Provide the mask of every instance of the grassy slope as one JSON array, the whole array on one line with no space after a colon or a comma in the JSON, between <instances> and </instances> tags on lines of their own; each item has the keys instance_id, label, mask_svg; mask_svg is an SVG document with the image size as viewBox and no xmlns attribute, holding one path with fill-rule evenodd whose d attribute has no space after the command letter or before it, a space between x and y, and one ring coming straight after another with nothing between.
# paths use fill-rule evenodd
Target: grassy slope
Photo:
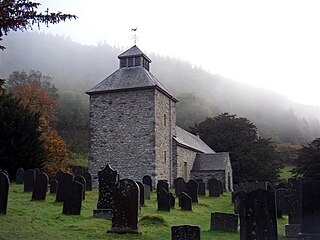
<instances>
[{"instance_id":1,"label":"grassy slope","mask_svg":"<svg viewBox=\"0 0 320 240\"><path fill-rule=\"evenodd\" d=\"M151 199L146 201L146 206L142 208L142 216L160 216L165 220L165 224L160 222L144 221L140 221L139 226L139 230L143 233L140 235L124 235L108 234L105 232L111 228L111 221L100 219L95 219L91 216L96 206L98 193L97 189L91 192L86 192L86 199L83 203L81 216L68 216L62 214L62 203L55 203L54 195L48 195L46 201L37 202L31 200L31 193L23 193L23 186L12 184L10 189L7 215L0 215L0 239L105 239L161 239L166 240L170 239L170 226L184 224L200 225L202 232L202 239L231 240L239 240L239 233L210 232L210 213L214 211L227 212L232 212L233 207L230 201L230 193L225 193L219 198L199 197L199 204L193 204L193 212L183 212L177 207L169 213L156 211L157 207L154 192ZM287 219L283 219L278 222L279 235L283 235L283 229Z\"/></svg>"}]
</instances>

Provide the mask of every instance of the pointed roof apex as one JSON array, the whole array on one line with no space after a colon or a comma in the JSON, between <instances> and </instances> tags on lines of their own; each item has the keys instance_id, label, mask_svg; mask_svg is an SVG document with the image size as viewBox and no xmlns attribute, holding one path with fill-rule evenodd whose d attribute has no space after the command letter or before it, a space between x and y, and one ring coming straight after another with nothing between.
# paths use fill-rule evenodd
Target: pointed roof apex
<instances>
[{"instance_id":1,"label":"pointed roof apex","mask_svg":"<svg viewBox=\"0 0 320 240\"><path fill-rule=\"evenodd\" d=\"M120 59L127 58L129 57L142 56L150 63L151 63L151 59L149 59L135 44L134 46L124 52L117 57Z\"/></svg>"}]
</instances>

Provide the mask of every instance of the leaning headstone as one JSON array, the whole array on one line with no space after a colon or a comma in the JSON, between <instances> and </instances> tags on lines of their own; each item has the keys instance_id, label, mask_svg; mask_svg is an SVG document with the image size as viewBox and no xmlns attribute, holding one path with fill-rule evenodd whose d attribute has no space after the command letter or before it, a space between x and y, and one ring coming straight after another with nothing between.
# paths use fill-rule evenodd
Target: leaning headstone
<instances>
[{"instance_id":1,"label":"leaning headstone","mask_svg":"<svg viewBox=\"0 0 320 240\"><path fill-rule=\"evenodd\" d=\"M310 182L303 184L302 207L302 218L301 233L299 233L299 239L306 240L316 240L320 239L320 185L320 181L310 181Z\"/></svg>"},{"instance_id":2,"label":"leaning headstone","mask_svg":"<svg viewBox=\"0 0 320 240\"><path fill-rule=\"evenodd\" d=\"M139 188L137 184L133 180L127 179L123 179L116 183L114 190L113 195L114 206L112 216L112 228L107 232L112 233L132 233L136 234L140 232L138 232L138 220L139 198Z\"/></svg>"},{"instance_id":3,"label":"leaning headstone","mask_svg":"<svg viewBox=\"0 0 320 240\"><path fill-rule=\"evenodd\" d=\"M219 197L220 195L220 185L219 180L215 179L216 178L212 178L210 179L209 179L207 183L209 192L209 197Z\"/></svg>"},{"instance_id":4,"label":"leaning headstone","mask_svg":"<svg viewBox=\"0 0 320 240\"><path fill-rule=\"evenodd\" d=\"M86 172L82 175L85 179L86 181L86 189L84 190L88 191L92 191L92 175L90 173Z\"/></svg>"},{"instance_id":5,"label":"leaning headstone","mask_svg":"<svg viewBox=\"0 0 320 240\"><path fill-rule=\"evenodd\" d=\"M7 212L8 195L9 193L9 179L7 175L5 173L1 172L0 173L0 214L4 214L4 216Z\"/></svg>"},{"instance_id":6,"label":"leaning headstone","mask_svg":"<svg viewBox=\"0 0 320 240\"><path fill-rule=\"evenodd\" d=\"M79 175L77 176L75 176L74 181L76 181L80 183L84 186L83 196L83 200L85 200L85 195L86 185L86 181L84 177Z\"/></svg>"},{"instance_id":7,"label":"leaning headstone","mask_svg":"<svg viewBox=\"0 0 320 240\"><path fill-rule=\"evenodd\" d=\"M199 226L183 225L179 225L181 226L172 226L171 229L171 239L174 240L200 240L201 238L201 230Z\"/></svg>"},{"instance_id":8,"label":"leaning headstone","mask_svg":"<svg viewBox=\"0 0 320 240\"><path fill-rule=\"evenodd\" d=\"M189 180L186 185L186 192L191 198L193 203L197 203L198 201L198 183L194 180Z\"/></svg>"},{"instance_id":9,"label":"leaning headstone","mask_svg":"<svg viewBox=\"0 0 320 240\"><path fill-rule=\"evenodd\" d=\"M145 189L144 194L144 199L146 200L150 200L151 198L150 186L145 184L144 185L144 191Z\"/></svg>"},{"instance_id":10,"label":"leaning headstone","mask_svg":"<svg viewBox=\"0 0 320 240\"><path fill-rule=\"evenodd\" d=\"M175 208L175 198L171 192L169 192L170 202L170 208Z\"/></svg>"},{"instance_id":11,"label":"leaning headstone","mask_svg":"<svg viewBox=\"0 0 320 240\"><path fill-rule=\"evenodd\" d=\"M184 192L182 192L179 197L180 206L182 210L188 211L192 211L192 201L191 197Z\"/></svg>"},{"instance_id":12,"label":"leaning headstone","mask_svg":"<svg viewBox=\"0 0 320 240\"><path fill-rule=\"evenodd\" d=\"M143 184L149 185L150 186L150 190L152 193L153 188L152 179L149 175L145 175L147 176L144 176L142 180Z\"/></svg>"},{"instance_id":13,"label":"leaning headstone","mask_svg":"<svg viewBox=\"0 0 320 240\"><path fill-rule=\"evenodd\" d=\"M67 187L66 189L67 184L68 184L74 181L74 175L67 173L62 172L58 172L57 176L58 186L56 194L56 202L64 202L66 194L67 194Z\"/></svg>"},{"instance_id":14,"label":"leaning headstone","mask_svg":"<svg viewBox=\"0 0 320 240\"><path fill-rule=\"evenodd\" d=\"M175 192L176 196L178 196L181 194L179 193L186 192L186 184L185 180L181 177L178 177L175 181Z\"/></svg>"},{"instance_id":15,"label":"leaning headstone","mask_svg":"<svg viewBox=\"0 0 320 240\"><path fill-rule=\"evenodd\" d=\"M25 171L24 172L24 192L32 192L33 190L34 185L36 178L36 171L32 169L30 169Z\"/></svg>"},{"instance_id":16,"label":"leaning headstone","mask_svg":"<svg viewBox=\"0 0 320 240\"><path fill-rule=\"evenodd\" d=\"M136 182L139 188L139 195L140 193L139 198L140 202L140 206L144 206L145 204L145 191L144 184L140 182Z\"/></svg>"},{"instance_id":17,"label":"leaning headstone","mask_svg":"<svg viewBox=\"0 0 320 240\"><path fill-rule=\"evenodd\" d=\"M98 172L99 186L99 195L97 207L98 208L93 211L93 217L98 218L102 218L111 220L112 218L112 211L114 203L113 197L113 193L118 178L117 171L114 170L107 164L105 168Z\"/></svg>"},{"instance_id":18,"label":"leaning headstone","mask_svg":"<svg viewBox=\"0 0 320 240\"><path fill-rule=\"evenodd\" d=\"M205 196L205 183L203 182L198 182L198 195L201 196Z\"/></svg>"},{"instance_id":19,"label":"leaning headstone","mask_svg":"<svg viewBox=\"0 0 320 240\"><path fill-rule=\"evenodd\" d=\"M32 200L36 200L34 201L40 200L44 200L46 199L46 195L48 188L48 178L47 174L43 173L38 173L36 179L33 189Z\"/></svg>"},{"instance_id":20,"label":"leaning headstone","mask_svg":"<svg viewBox=\"0 0 320 240\"><path fill-rule=\"evenodd\" d=\"M266 190L258 189L247 193L246 196L244 210L244 217L240 219L240 240L256 239L273 240L278 240L277 223L275 201L275 197L274 193Z\"/></svg>"},{"instance_id":21,"label":"leaning headstone","mask_svg":"<svg viewBox=\"0 0 320 240\"><path fill-rule=\"evenodd\" d=\"M170 211L170 195L163 187L159 192L157 189L157 196L158 210L161 211Z\"/></svg>"},{"instance_id":22,"label":"leaning headstone","mask_svg":"<svg viewBox=\"0 0 320 240\"><path fill-rule=\"evenodd\" d=\"M22 168L18 168L16 172L16 184L23 184L24 169Z\"/></svg>"},{"instance_id":23,"label":"leaning headstone","mask_svg":"<svg viewBox=\"0 0 320 240\"><path fill-rule=\"evenodd\" d=\"M63 205L63 212L61 213L68 215L80 215L82 203L83 193L85 190L84 185L76 181L72 182L65 184L66 193Z\"/></svg>"},{"instance_id":24,"label":"leaning headstone","mask_svg":"<svg viewBox=\"0 0 320 240\"><path fill-rule=\"evenodd\" d=\"M50 194L56 194L58 185L58 181L56 179L52 179L49 181L50 187Z\"/></svg>"},{"instance_id":25,"label":"leaning headstone","mask_svg":"<svg viewBox=\"0 0 320 240\"><path fill-rule=\"evenodd\" d=\"M237 232L238 226L238 215L229 213L225 213L216 212L212 213L211 214L211 225L210 230L213 231L220 231L233 232Z\"/></svg>"}]
</instances>

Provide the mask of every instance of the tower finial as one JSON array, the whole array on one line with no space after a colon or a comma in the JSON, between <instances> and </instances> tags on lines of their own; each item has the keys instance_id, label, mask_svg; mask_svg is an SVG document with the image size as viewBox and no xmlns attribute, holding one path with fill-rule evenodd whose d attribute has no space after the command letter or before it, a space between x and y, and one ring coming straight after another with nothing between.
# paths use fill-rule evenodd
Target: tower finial
<instances>
[{"instance_id":1,"label":"tower finial","mask_svg":"<svg viewBox=\"0 0 320 240\"><path fill-rule=\"evenodd\" d=\"M136 45L137 39L136 30L137 32L137 27L130 30L134 32L133 38L134 40L134 45Z\"/></svg>"}]
</instances>

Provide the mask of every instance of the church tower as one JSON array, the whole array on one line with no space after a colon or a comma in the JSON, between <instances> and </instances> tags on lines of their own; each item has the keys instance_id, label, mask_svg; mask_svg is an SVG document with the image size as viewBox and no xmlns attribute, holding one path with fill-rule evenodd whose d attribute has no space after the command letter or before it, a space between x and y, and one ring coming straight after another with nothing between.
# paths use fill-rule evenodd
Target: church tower
<instances>
[{"instance_id":1,"label":"church tower","mask_svg":"<svg viewBox=\"0 0 320 240\"><path fill-rule=\"evenodd\" d=\"M176 133L176 112L175 107L177 100L150 72L150 65L151 61L136 45L129 49L118 56L119 60L119 69L109 76L104 80L86 92L90 96L89 157L89 171L93 176L95 184L97 181L97 172L107 164L108 164L120 174L120 178L129 178L136 181L141 181L144 175L150 175L155 183L159 180L167 180L169 184L173 184L172 173L172 140Z\"/></svg>"}]
</instances>

